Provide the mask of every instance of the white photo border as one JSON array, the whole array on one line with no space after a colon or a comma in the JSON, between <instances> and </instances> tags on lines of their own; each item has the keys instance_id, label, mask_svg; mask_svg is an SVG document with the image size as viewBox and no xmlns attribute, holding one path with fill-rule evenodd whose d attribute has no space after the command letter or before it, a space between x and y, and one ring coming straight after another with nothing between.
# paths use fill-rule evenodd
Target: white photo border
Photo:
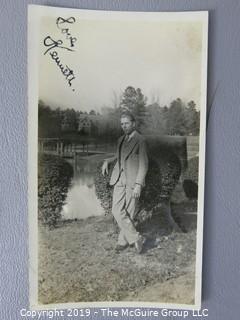
<instances>
[{"instance_id":1,"label":"white photo border","mask_svg":"<svg viewBox=\"0 0 240 320\"><path fill-rule=\"evenodd\" d=\"M164 12L150 12L106 11L88 10L29 5L28 8L28 209L29 213L28 217L29 229L29 302L31 310L63 309L67 308L106 307L143 307L177 309L184 309L189 310L201 308L202 266L203 234L204 198L205 166L206 115L207 91L207 63L208 41L208 11ZM41 17L46 16L54 16L64 14L76 15L82 19L99 19L138 20L165 21L201 21L203 26L202 39L201 89L199 158L199 175L198 204L196 262L195 279L195 305L163 303L141 302L127 302L123 301L113 302L89 302L49 304L38 304L38 221L37 217L38 197L37 179L38 139L38 76L39 72L38 68L39 50L39 28Z\"/></svg>"}]
</instances>

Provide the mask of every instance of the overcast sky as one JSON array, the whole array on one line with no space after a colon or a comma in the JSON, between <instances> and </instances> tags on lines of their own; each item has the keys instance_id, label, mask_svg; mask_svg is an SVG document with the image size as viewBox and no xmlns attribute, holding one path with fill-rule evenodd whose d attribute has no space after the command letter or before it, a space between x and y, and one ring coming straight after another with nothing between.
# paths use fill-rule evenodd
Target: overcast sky
<instances>
[{"instance_id":1,"label":"overcast sky","mask_svg":"<svg viewBox=\"0 0 240 320\"><path fill-rule=\"evenodd\" d=\"M161 106L168 105L174 99L179 97L186 102L194 99L199 108L200 103L201 83L202 26L201 22L177 22L155 21L143 22L139 21L83 20L76 19L75 23L70 25L71 35L77 39L73 52L58 48L56 50L63 65L67 65L73 70L76 77L72 82L72 89L68 84L55 62L48 53L44 55L45 48L42 40L47 36L51 36L55 40L62 39L65 46L69 48L69 42L56 26L56 18L44 18L41 25L40 36L41 44L39 54L39 98L53 107L70 108L86 111L93 109L100 111L102 106L113 106L113 92L118 94L128 86L139 87L150 103L158 98Z\"/></svg>"}]
</instances>

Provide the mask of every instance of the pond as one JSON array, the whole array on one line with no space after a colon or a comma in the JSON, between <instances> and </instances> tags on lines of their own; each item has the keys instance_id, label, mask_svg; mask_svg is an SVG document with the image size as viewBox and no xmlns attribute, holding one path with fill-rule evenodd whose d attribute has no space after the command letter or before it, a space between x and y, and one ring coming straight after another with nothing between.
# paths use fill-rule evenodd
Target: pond
<instances>
[{"instance_id":1,"label":"pond","mask_svg":"<svg viewBox=\"0 0 240 320\"><path fill-rule=\"evenodd\" d=\"M97 216L104 215L105 213L96 195L94 181L94 176L98 164L111 155L107 154L97 154L86 157L77 157L73 160L74 159L68 159L74 169L74 175L67 196L66 200L61 213L63 219L84 219L93 216Z\"/></svg>"}]
</instances>

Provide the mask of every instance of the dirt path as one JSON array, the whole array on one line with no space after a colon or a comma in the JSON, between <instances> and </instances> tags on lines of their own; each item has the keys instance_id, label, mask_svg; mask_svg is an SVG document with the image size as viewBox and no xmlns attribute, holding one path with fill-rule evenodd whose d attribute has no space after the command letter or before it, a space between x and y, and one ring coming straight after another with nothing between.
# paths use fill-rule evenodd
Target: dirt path
<instances>
[{"instance_id":1,"label":"dirt path","mask_svg":"<svg viewBox=\"0 0 240 320\"><path fill-rule=\"evenodd\" d=\"M143 254L138 255L132 247L119 254L114 253L117 237L111 217L107 217L93 217L83 220L62 223L57 229L50 230L43 226L39 226L39 299L41 303L59 303L89 301L108 301L135 300L144 301L192 303L194 294L195 229L185 233L170 233L163 221L158 218L143 232L148 238Z\"/></svg>"}]
</instances>

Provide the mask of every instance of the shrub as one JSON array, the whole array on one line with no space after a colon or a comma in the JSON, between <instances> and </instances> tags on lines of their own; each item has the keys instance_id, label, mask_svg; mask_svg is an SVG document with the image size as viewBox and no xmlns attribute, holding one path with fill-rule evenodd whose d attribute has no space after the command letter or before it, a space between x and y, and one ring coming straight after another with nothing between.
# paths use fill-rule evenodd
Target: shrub
<instances>
[{"instance_id":1,"label":"shrub","mask_svg":"<svg viewBox=\"0 0 240 320\"><path fill-rule=\"evenodd\" d=\"M186 195L189 199L197 199L198 195L198 174L199 158L197 157L195 157L189 160L189 161L187 170L184 172L183 179L183 188Z\"/></svg>"},{"instance_id":2,"label":"shrub","mask_svg":"<svg viewBox=\"0 0 240 320\"><path fill-rule=\"evenodd\" d=\"M65 200L73 173L72 166L63 159L56 156L40 154L38 160L38 216L39 220L50 227L55 227L57 222L61 217L61 210Z\"/></svg>"}]
</instances>

